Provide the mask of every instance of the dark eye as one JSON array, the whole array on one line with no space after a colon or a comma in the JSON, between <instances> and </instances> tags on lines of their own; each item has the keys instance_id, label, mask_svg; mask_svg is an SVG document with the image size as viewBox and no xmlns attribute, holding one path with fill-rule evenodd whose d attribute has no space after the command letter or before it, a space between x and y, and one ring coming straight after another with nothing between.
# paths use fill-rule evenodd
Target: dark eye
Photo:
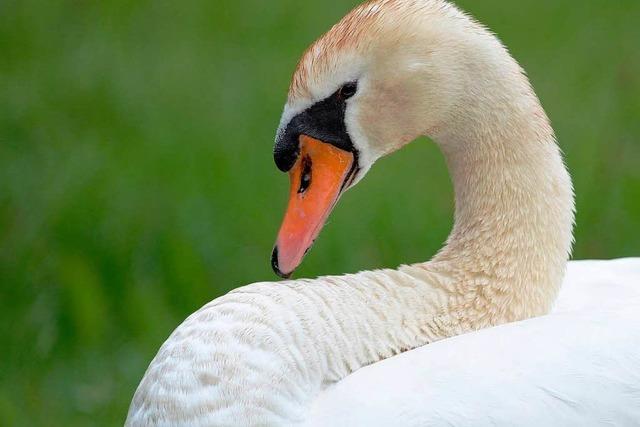
<instances>
[{"instance_id":1,"label":"dark eye","mask_svg":"<svg viewBox=\"0 0 640 427\"><path fill-rule=\"evenodd\" d=\"M347 99L351 97L356 94L357 88L357 82L349 82L342 86L339 91L339 94L342 99Z\"/></svg>"}]
</instances>

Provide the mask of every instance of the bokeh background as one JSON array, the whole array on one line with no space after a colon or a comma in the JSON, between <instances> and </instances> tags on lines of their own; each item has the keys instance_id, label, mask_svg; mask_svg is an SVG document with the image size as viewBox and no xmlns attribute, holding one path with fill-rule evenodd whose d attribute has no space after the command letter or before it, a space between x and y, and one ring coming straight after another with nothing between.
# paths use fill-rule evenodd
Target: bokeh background
<instances>
[{"instance_id":1,"label":"bokeh background","mask_svg":"<svg viewBox=\"0 0 640 427\"><path fill-rule=\"evenodd\" d=\"M269 267L270 251L284 208L289 180L272 164L272 142L292 71L302 50L355 4L353 0L326 1L270 0L132 1L128 0L76 1L5 0L0 2L0 425L117 425L123 422L131 396L148 363L169 333L190 313L209 300L233 288L250 282L276 279ZM577 197L576 258L607 258L640 254L640 2L636 0L592 0L585 2L554 0L459 0L459 4L492 28L524 66L553 122L573 176ZM354 271L427 259L440 247L451 225L452 195L446 168L437 147L425 139L377 164L364 182L346 195L297 276L307 276Z\"/></svg>"}]
</instances>

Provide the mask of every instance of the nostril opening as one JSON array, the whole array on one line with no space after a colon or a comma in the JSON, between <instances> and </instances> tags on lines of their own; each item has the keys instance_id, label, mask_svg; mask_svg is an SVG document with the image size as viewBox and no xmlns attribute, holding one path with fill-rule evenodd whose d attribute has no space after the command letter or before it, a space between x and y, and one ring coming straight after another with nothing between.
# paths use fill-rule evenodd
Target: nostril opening
<instances>
[{"instance_id":1,"label":"nostril opening","mask_svg":"<svg viewBox=\"0 0 640 427\"><path fill-rule=\"evenodd\" d=\"M311 158L306 155L302 160L302 169L300 181L300 185L297 193L303 193L307 190L311 183L312 174L311 173L311 169L312 165Z\"/></svg>"}]
</instances>

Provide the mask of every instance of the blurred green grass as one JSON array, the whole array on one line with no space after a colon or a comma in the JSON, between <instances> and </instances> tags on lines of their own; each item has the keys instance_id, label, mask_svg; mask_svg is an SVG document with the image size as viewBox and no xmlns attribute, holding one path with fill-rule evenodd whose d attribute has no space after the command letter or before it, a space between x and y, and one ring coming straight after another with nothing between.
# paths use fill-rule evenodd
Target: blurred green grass
<instances>
[{"instance_id":1,"label":"blurred green grass","mask_svg":"<svg viewBox=\"0 0 640 427\"><path fill-rule=\"evenodd\" d=\"M271 159L272 143L291 73L302 50L354 5L355 1L243 1L136 2L112 0L102 2L5 0L0 6L0 425L121 425L136 385L161 342L182 319L207 301L235 287L255 281L276 279L268 267L270 251L285 203L288 179L277 171ZM606 258L640 254L640 25L640 2L631 0L577 2L532 0L516 2L464 0L458 3L494 30L526 69L554 124L574 179L578 205L575 254L576 258ZM451 225L452 195L446 170L436 146L421 140L378 164L365 181L344 198L298 276L348 272L427 259L443 242Z\"/></svg>"}]
</instances>

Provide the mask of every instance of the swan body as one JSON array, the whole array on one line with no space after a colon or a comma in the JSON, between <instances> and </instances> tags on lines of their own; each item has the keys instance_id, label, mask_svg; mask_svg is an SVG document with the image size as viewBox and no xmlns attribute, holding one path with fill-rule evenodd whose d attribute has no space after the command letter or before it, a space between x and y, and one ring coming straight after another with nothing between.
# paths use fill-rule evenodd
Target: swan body
<instances>
[{"instance_id":1,"label":"swan body","mask_svg":"<svg viewBox=\"0 0 640 427\"><path fill-rule=\"evenodd\" d=\"M294 75L276 138L274 155L277 166L291 175L290 203L271 259L276 273L288 277L300 262L341 194L362 179L375 161L422 135L430 136L443 151L455 189L455 222L445 246L428 262L348 275L251 284L216 299L189 317L163 344L137 389L128 414L127 425L444 425L467 421L474 425L510 425L515 409L531 399L531 407L550 412L526 419L554 418L560 426L586 404L593 414L629 420L636 414L620 402L637 402L639 364L628 343L637 339L638 260L572 265L556 311L549 315L563 283L572 241L574 206L571 181L545 113L521 68L493 34L462 12L443 0L373 0L356 8L305 52ZM598 401L584 389L588 386L611 392ZM383 385L398 392L387 398ZM609 339L611 346L603 346L594 339Z\"/></svg>"},{"instance_id":2,"label":"swan body","mask_svg":"<svg viewBox=\"0 0 640 427\"><path fill-rule=\"evenodd\" d=\"M640 353L631 349L640 341L640 258L608 261L574 261L569 263L565 279L555 307L549 315L503 325L455 337L413 350L361 369L320 394L311 408L307 426L471 426L475 427L492 426L637 426L640 422Z\"/></svg>"}]
</instances>

